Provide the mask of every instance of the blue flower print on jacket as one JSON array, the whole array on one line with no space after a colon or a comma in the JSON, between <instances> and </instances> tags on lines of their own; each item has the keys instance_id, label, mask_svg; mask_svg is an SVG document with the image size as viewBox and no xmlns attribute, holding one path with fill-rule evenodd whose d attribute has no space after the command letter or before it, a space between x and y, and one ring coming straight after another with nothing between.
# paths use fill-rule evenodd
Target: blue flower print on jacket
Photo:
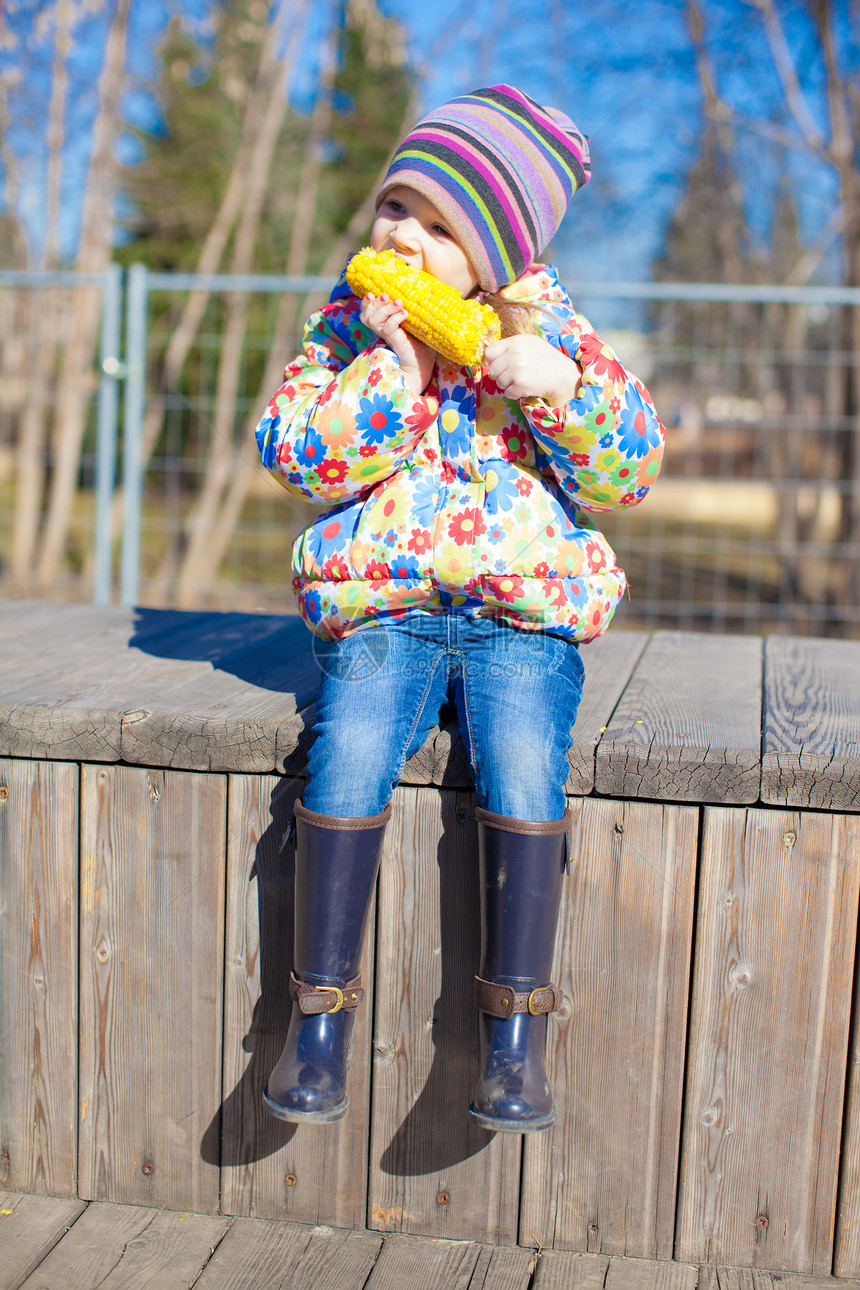
<instances>
[{"instance_id":1,"label":"blue flower print on jacket","mask_svg":"<svg viewBox=\"0 0 860 1290\"><path fill-rule=\"evenodd\" d=\"M620 412L620 432L617 447L625 456L640 458L645 456L651 449L660 446L661 440L659 422L655 423L647 414L642 405L634 402Z\"/></svg>"},{"instance_id":2,"label":"blue flower print on jacket","mask_svg":"<svg viewBox=\"0 0 860 1290\"><path fill-rule=\"evenodd\" d=\"M401 420L392 406L390 400L380 393L368 398L363 396L359 402L359 411L356 417L356 425L365 443L369 445L383 444L400 425Z\"/></svg>"}]
</instances>

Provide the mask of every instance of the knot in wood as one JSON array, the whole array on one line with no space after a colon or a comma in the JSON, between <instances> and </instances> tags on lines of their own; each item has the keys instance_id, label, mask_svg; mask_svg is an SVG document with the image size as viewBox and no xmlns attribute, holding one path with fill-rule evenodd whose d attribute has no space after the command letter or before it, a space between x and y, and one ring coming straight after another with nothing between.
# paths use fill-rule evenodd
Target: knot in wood
<instances>
[{"instance_id":1,"label":"knot in wood","mask_svg":"<svg viewBox=\"0 0 860 1290\"><path fill-rule=\"evenodd\" d=\"M154 1163L148 1159L144 1159L141 1169L143 1174L150 1177L155 1171Z\"/></svg>"},{"instance_id":2,"label":"knot in wood","mask_svg":"<svg viewBox=\"0 0 860 1290\"><path fill-rule=\"evenodd\" d=\"M297 1177L291 1173L286 1175L284 1180L287 1187L294 1187L297 1183Z\"/></svg>"},{"instance_id":3,"label":"knot in wood","mask_svg":"<svg viewBox=\"0 0 860 1290\"><path fill-rule=\"evenodd\" d=\"M762 1231L768 1229L769 1221L767 1214L759 1214L755 1220L755 1224L756 1228Z\"/></svg>"},{"instance_id":4,"label":"knot in wood","mask_svg":"<svg viewBox=\"0 0 860 1290\"><path fill-rule=\"evenodd\" d=\"M786 831L783 836L783 843L786 848L792 848L796 842L796 833L793 831Z\"/></svg>"},{"instance_id":5,"label":"knot in wood","mask_svg":"<svg viewBox=\"0 0 860 1290\"><path fill-rule=\"evenodd\" d=\"M440 1191L437 1195L436 1200L437 1206L445 1206L449 1204L450 1196L447 1191Z\"/></svg>"},{"instance_id":6,"label":"knot in wood","mask_svg":"<svg viewBox=\"0 0 860 1290\"><path fill-rule=\"evenodd\" d=\"M8 787L5 785L0 785L0 801L5 801L8 799L9 793Z\"/></svg>"}]
</instances>

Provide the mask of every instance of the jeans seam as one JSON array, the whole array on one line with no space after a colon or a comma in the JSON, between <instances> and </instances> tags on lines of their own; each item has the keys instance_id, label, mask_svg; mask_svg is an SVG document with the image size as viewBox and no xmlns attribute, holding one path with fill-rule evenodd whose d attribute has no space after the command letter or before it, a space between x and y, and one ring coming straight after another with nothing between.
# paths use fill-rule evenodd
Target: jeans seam
<instances>
[{"instance_id":1,"label":"jeans seam","mask_svg":"<svg viewBox=\"0 0 860 1290\"><path fill-rule=\"evenodd\" d=\"M440 659L446 652L443 647L436 652L427 676L427 681L419 703L416 708L415 715L407 737L403 744L403 749L394 781L395 785L400 783L407 759L406 755L410 746L420 718L424 710L437 664Z\"/></svg>"},{"instance_id":2,"label":"jeans seam","mask_svg":"<svg viewBox=\"0 0 860 1290\"><path fill-rule=\"evenodd\" d=\"M470 753L470 763L473 773L475 791L479 801L484 800L481 789L481 779L477 762L477 746L474 736L472 724L469 697L467 669L467 663L465 652L458 649L457 653L461 660L463 684L463 705L468 733Z\"/></svg>"}]
</instances>

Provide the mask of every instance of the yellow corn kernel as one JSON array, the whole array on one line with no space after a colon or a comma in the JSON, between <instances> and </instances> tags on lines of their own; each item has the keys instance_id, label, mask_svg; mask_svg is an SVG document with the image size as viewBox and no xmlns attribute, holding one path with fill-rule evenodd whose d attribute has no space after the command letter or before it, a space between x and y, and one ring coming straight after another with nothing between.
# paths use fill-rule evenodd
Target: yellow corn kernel
<instances>
[{"instance_id":1,"label":"yellow corn kernel","mask_svg":"<svg viewBox=\"0 0 860 1290\"><path fill-rule=\"evenodd\" d=\"M499 317L492 308L473 299L463 299L455 289L422 270L405 262L392 250L377 252L366 246L349 261L346 274L348 285L357 296L386 294L393 300L400 300L408 315L403 328L452 362L471 367L483 362L484 347L501 337Z\"/></svg>"}]
</instances>

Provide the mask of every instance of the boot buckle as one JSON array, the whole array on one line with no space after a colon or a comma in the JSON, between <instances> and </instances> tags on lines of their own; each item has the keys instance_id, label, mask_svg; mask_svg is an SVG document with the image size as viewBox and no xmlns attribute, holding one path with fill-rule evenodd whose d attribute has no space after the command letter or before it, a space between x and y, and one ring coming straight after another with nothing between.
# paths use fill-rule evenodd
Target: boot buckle
<instances>
[{"instance_id":1,"label":"boot buckle","mask_svg":"<svg viewBox=\"0 0 860 1290\"><path fill-rule=\"evenodd\" d=\"M539 1006L539 1002L536 998L536 996L545 992L546 987L539 987L532 990L529 994L527 1002L527 1010L530 1015L536 1016L545 1014L546 1009Z\"/></svg>"},{"instance_id":2,"label":"boot buckle","mask_svg":"<svg viewBox=\"0 0 860 1290\"><path fill-rule=\"evenodd\" d=\"M344 1004L344 993L342 989L338 987L329 985L317 986L317 990L331 992L337 997L334 1005L322 1010L327 1014L332 1014L336 1013L342 1009Z\"/></svg>"}]
</instances>

